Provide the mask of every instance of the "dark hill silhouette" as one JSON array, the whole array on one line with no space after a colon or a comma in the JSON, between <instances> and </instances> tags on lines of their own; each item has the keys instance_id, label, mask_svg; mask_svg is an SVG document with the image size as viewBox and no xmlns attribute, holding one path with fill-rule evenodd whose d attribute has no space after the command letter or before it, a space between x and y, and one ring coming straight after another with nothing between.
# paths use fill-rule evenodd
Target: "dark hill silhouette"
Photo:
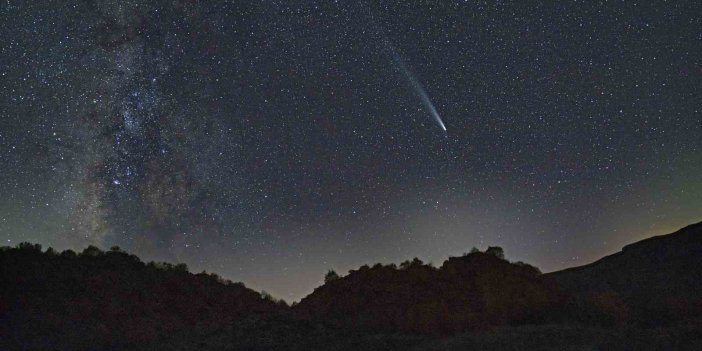
<instances>
[{"instance_id":1,"label":"dark hill silhouette","mask_svg":"<svg viewBox=\"0 0 702 351\"><path fill-rule=\"evenodd\" d=\"M189 328L222 325L253 314L271 313L286 308L239 283L223 281L215 275L188 273L185 265L172 265L165 263L142 263L137 257L117 250L103 252L91 246L78 255L69 250L59 254L50 249L43 253L40 246L24 243L13 249L3 248L0 256L0 350L19 349L35 350L44 349L102 349L125 348L152 342Z\"/></svg>"},{"instance_id":2,"label":"dark hill silhouette","mask_svg":"<svg viewBox=\"0 0 702 351\"><path fill-rule=\"evenodd\" d=\"M621 322L635 322L647 325L660 325L702 318L702 222L685 227L671 234L652 237L626 246L619 252L601 259L591 264L547 274L547 276L554 279L563 290L575 296L578 304L592 303L610 312L610 317L615 317ZM601 315L583 317L601 319Z\"/></svg>"},{"instance_id":3,"label":"dark hill silhouette","mask_svg":"<svg viewBox=\"0 0 702 351\"><path fill-rule=\"evenodd\" d=\"M371 268L365 266L341 278L329 280L300 302L294 309L307 318L323 320L342 325L362 326L380 330L447 335L469 330L498 325L543 322L564 301L553 284L543 277L537 269L529 265L511 263L492 253L474 252L461 257L449 258L439 269L423 264L418 259L404 263L401 267L377 265Z\"/></svg>"},{"instance_id":4,"label":"dark hill silhouette","mask_svg":"<svg viewBox=\"0 0 702 351\"><path fill-rule=\"evenodd\" d=\"M493 247L446 260L438 269L417 259L396 265L363 266L343 277L330 270L325 277L325 283L293 307L239 284L225 281L213 274L190 274L184 264L146 263L116 248L106 252L90 246L81 253L42 251L39 245L24 243L15 248L0 248L0 350L416 350L428 350L601 349L652 350L667 349L702 350L702 222L668 235L650 238L625 247L621 252L584 266L547 274L530 265L505 260L501 248Z\"/></svg>"}]
</instances>

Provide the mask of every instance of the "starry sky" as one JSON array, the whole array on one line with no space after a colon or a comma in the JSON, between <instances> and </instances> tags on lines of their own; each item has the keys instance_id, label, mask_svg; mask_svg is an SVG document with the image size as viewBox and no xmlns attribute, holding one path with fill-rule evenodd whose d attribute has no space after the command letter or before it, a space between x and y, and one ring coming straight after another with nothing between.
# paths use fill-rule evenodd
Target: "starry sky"
<instances>
[{"instance_id":1,"label":"starry sky","mask_svg":"<svg viewBox=\"0 0 702 351\"><path fill-rule=\"evenodd\" d=\"M415 257L438 264L475 246L502 245L508 258L530 262L546 272L588 263L629 243L702 220L702 5L697 1L555 1L542 4L520 1L191 1L35 1L3 0L0 4L0 236L3 246L29 241L60 249L80 250L91 243L105 249L117 245L145 259L187 263L193 272L207 270L290 301L298 300L320 284L330 267L342 273L364 264L399 262Z\"/></svg>"}]
</instances>

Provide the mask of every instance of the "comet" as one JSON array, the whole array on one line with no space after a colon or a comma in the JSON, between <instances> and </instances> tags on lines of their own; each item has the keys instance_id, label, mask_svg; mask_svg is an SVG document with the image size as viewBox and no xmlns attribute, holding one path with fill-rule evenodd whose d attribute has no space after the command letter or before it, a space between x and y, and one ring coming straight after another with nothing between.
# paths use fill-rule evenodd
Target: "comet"
<instances>
[{"instance_id":1,"label":"comet","mask_svg":"<svg viewBox=\"0 0 702 351\"><path fill-rule=\"evenodd\" d=\"M437 110L422 85L409 68L391 42L383 29L374 18L373 12L371 10L365 3L360 2L365 14L369 20L372 29L381 39L386 49L389 53L392 59L402 72L404 76L420 99L422 104L442 130L446 133L447 129Z\"/></svg>"},{"instance_id":2,"label":"comet","mask_svg":"<svg viewBox=\"0 0 702 351\"><path fill-rule=\"evenodd\" d=\"M443 131L447 131L447 130L437 110L422 85L407 66L402 58L386 37L385 42L386 47L391 54L394 61L400 69L413 89L420 98L423 105L439 126Z\"/></svg>"}]
</instances>

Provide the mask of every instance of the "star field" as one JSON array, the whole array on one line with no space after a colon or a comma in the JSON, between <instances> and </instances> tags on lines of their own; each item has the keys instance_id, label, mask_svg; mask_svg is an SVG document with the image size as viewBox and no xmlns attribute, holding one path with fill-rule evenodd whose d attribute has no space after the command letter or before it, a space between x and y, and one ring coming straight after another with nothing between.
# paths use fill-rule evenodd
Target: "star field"
<instances>
[{"instance_id":1,"label":"star field","mask_svg":"<svg viewBox=\"0 0 702 351\"><path fill-rule=\"evenodd\" d=\"M323 1L119 1L33 2L8 0L0 4L0 235L3 246L29 241L61 249L117 245L146 259L186 262L192 271L208 270L288 300L297 300L316 287L329 267L342 272L366 263L402 261L415 256L437 264L474 246L501 245L510 259L527 261L549 271L586 263L650 235L664 233L702 219L702 8L696 1L624 2L561 1L555 4L467 1L369 2ZM444 133L402 70L409 70L447 127ZM387 50L390 44L403 64Z\"/></svg>"}]
</instances>

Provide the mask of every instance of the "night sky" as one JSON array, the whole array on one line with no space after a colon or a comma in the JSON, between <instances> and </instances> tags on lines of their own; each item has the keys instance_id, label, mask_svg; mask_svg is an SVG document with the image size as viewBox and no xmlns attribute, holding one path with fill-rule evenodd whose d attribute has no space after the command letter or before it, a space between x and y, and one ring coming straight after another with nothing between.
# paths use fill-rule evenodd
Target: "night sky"
<instances>
[{"instance_id":1,"label":"night sky","mask_svg":"<svg viewBox=\"0 0 702 351\"><path fill-rule=\"evenodd\" d=\"M473 247L502 246L509 259L526 261L548 271L584 264L619 250L623 245L702 220L702 4L698 1L552 1L547 6L525 1L143 1L43 1L5 0L0 5L0 227L2 246L28 241L60 249L81 250L90 243L105 249L117 245L145 259L187 263L193 273L206 270L293 302L320 284L328 268L344 273L363 264L399 262L415 257L438 264Z\"/></svg>"}]
</instances>

